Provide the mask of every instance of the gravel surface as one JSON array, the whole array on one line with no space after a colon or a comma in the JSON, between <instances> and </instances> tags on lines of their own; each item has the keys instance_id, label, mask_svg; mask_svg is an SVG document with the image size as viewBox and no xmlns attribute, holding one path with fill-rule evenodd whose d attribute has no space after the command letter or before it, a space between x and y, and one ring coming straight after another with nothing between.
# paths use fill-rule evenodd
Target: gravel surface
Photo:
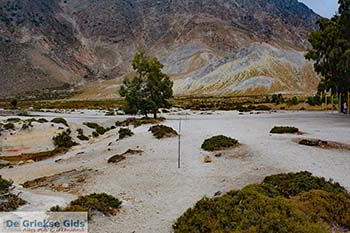
<instances>
[{"instance_id":1,"label":"gravel surface","mask_svg":"<svg viewBox=\"0 0 350 233\"><path fill-rule=\"evenodd\" d=\"M240 115L236 112L215 112L206 115L199 112L184 111L178 114L164 115L168 119L164 124L178 130L179 122L182 118L181 143L181 168L177 169L178 137L158 140L148 132L150 124L133 129L135 135L117 142L117 128L96 139L92 139L88 142L83 142L64 155L40 162L15 167L11 169L5 168L0 170L0 174L5 178L10 178L19 184L25 181L74 169L92 168L100 172L89 178L84 185L86 192L105 192L113 195L123 201L123 206L120 212L114 217L95 216L89 227L91 232L107 233L166 233L171 232L171 226L180 215L204 196L212 197L217 191L223 192L241 188L248 184L259 182L268 175L284 172L310 171L315 175L333 179L350 190L350 151L327 150L299 145L292 140L298 138L314 138L350 144L350 117L328 112L284 112ZM220 134L238 139L242 146L225 153L220 157L214 157L215 153L209 153L199 149L204 139ZM125 120L126 116L106 117L91 111L83 113L61 114L74 127L79 127L85 120L94 121L110 127L117 120ZM52 200L53 204L64 203L72 199L71 195L49 191L41 190L40 195L24 189L25 197L33 199L45 195L45 202ZM300 129L305 135L273 135L268 133L273 126L294 126ZM108 164L107 161L111 156L122 153L129 149L136 149L145 151L142 155L128 155L126 159L117 164ZM41 207L36 207L39 202L32 201L32 203L22 208L36 210ZM213 163L204 163L202 158L207 155L211 156ZM59 162L54 161L61 158Z\"/></svg>"}]
</instances>

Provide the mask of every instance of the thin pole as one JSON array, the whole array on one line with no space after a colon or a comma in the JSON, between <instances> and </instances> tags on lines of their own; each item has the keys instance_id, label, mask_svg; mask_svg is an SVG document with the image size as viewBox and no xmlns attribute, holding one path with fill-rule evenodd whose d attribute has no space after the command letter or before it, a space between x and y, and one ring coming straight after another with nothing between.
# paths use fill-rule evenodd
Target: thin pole
<instances>
[{"instance_id":1,"label":"thin pole","mask_svg":"<svg viewBox=\"0 0 350 233\"><path fill-rule=\"evenodd\" d=\"M348 92L348 99L347 110L347 114L349 114L349 110L350 100L350 92Z\"/></svg>"},{"instance_id":2,"label":"thin pole","mask_svg":"<svg viewBox=\"0 0 350 233\"><path fill-rule=\"evenodd\" d=\"M328 98L327 95L327 91L325 91L325 99L326 111L328 111L327 98Z\"/></svg>"},{"instance_id":3,"label":"thin pole","mask_svg":"<svg viewBox=\"0 0 350 233\"><path fill-rule=\"evenodd\" d=\"M181 118L179 121L179 127L178 140L179 138L178 143L178 168L179 168L181 167L180 163L181 165Z\"/></svg>"}]
</instances>

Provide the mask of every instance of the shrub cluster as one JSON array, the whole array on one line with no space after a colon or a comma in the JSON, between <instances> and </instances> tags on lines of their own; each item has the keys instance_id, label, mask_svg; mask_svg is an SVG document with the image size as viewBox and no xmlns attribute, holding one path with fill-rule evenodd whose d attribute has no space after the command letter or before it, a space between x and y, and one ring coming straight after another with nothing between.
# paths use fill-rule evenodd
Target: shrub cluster
<instances>
[{"instance_id":1,"label":"shrub cluster","mask_svg":"<svg viewBox=\"0 0 350 233\"><path fill-rule=\"evenodd\" d=\"M116 198L112 196L105 193L95 193L85 196L81 196L77 199L71 202L70 205L64 208L57 206L51 208L50 211L56 212L65 211L88 211L90 216L93 212L97 211L102 213L107 216L114 215L115 215L117 211L121 206L122 202Z\"/></svg>"},{"instance_id":2,"label":"shrub cluster","mask_svg":"<svg viewBox=\"0 0 350 233\"><path fill-rule=\"evenodd\" d=\"M51 120L52 123L61 124L65 125L65 126L69 127L69 126L67 122L64 118L55 118Z\"/></svg>"},{"instance_id":3,"label":"shrub cluster","mask_svg":"<svg viewBox=\"0 0 350 233\"><path fill-rule=\"evenodd\" d=\"M130 137L135 134L129 129L127 128L120 128L118 132L119 136L119 140L123 139L127 137Z\"/></svg>"},{"instance_id":4,"label":"shrub cluster","mask_svg":"<svg viewBox=\"0 0 350 233\"><path fill-rule=\"evenodd\" d=\"M299 131L299 129L295 127L283 126L276 126L272 129L271 129L270 133L275 134L289 134L287 133L291 134L298 133Z\"/></svg>"},{"instance_id":5,"label":"shrub cluster","mask_svg":"<svg viewBox=\"0 0 350 233\"><path fill-rule=\"evenodd\" d=\"M149 131L151 131L154 137L156 137L158 139L164 138L177 136L178 134L175 130L167 126L163 125L158 125L150 127Z\"/></svg>"},{"instance_id":6,"label":"shrub cluster","mask_svg":"<svg viewBox=\"0 0 350 233\"><path fill-rule=\"evenodd\" d=\"M54 137L53 136L54 145L58 148L70 148L76 145L77 145L77 143L73 141L71 135L70 137L71 132L70 129L67 129L67 130Z\"/></svg>"},{"instance_id":7,"label":"shrub cluster","mask_svg":"<svg viewBox=\"0 0 350 233\"><path fill-rule=\"evenodd\" d=\"M176 222L173 227L175 233L189 232L204 233L210 232L261 233L273 232L284 233L329 233L334 226L346 229L350 228L350 195L344 191L344 188L324 179L310 176L312 175L306 172L294 174L282 174L266 178L263 184L250 185L238 191L232 191L219 197L202 199L192 208L188 209ZM291 182L293 188L286 186L285 180Z\"/></svg>"},{"instance_id":8,"label":"shrub cluster","mask_svg":"<svg viewBox=\"0 0 350 233\"><path fill-rule=\"evenodd\" d=\"M205 140L202 145L201 147L203 150L210 151L216 151L225 149L233 147L238 145L238 141L235 139L222 135L218 135Z\"/></svg>"}]
</instances>

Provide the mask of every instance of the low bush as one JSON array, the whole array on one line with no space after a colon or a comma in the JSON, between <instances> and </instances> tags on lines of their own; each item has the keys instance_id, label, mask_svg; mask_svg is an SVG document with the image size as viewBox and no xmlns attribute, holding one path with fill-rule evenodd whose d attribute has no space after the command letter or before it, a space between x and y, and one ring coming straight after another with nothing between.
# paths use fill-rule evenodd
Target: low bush
<instances>
[{"instance_id":1,"label":"low bush","mask_svg":"<svg viewBox=\"0 0 350 233\"><path fill-rule=\"evenodd\" d=\"M221 135L217 136L215 136L205 140L202 145L201 147L203 150L210 151L216 151L225 149L233 147L238 145L239 144L237 140L232 138Z\"/></svg>"},{"instance_id":2,"label":"low bush","mask_svg":"<svg viewBox=\"0 0 350 233\"><path fill-rule=\"evenodd\" d=\"M27 202L20 198L16 195L9 193L9 191L13 183L14 182L4 179L0 176L0 212L9 211L13 211L15 210L22 205L27 204L25 203Z\"/></svg>"},{"instance_id":3,"label":"low bush","mask_svg":"<svg viewBox=\"0 0 350 233\"><path fill-rule=\"evenodd\" d=\"M14 130L15 129L15 125L12 123L6 123L8 124L4 124L3 127L5 130Z\"/></svg>"},{"instance_id":4,"label":"low bush","mask_svg":"<svg viewBox=\"0 0 350 233\"><path fill-rule=\"evenodd\" d=\"M98 124L93 122L87 122L83 123L83 124L92 129L95 129L95 132L99 135L103 135L109 130L107 129L106 129Z\"/></svg>"},{"instance_id":5,"label":"low bush","mask_svg":"<svg viewBox=\"0 0 350 233\"><path fill-rule=\"evenodd\" d=\"M65 131L54 137L53 136L54 145L58 148L70 148L76 145L78 145L77 143L73 141L71 135L70 137L71 131L69 129Z\"/></svg>"},{"instance_id":6,"label":"low bush","mask_svg":"<svg viewBox=\"0 0 350 233\"><path fill-rule=\"evenodd\" d=\"M120 154L116 155L115 155L110 158L109 158L107 162L110 163L118 163L124 160L125 159L127 158L123 155L118 155Z\"/></svg>"},{"instance_id":7,"label":"low bush","mask_svg":"<svg viewBox=\"0 0 350 233\"><path fill-rule=\"evenodd\" d=\"M158 125L150 127L149 131L151 131L154 137L156 137L158 139L164 138L173 137L178 135L176 131L173 129L164 125Z\"/></svg>"},{"instance_id":8,"label":"low bush","mask_svg":"<svg viewBox=\"0 0 350 233\"><path fill-rule=\"evenodd\" d=\"M290 127L286 126L288 127L282 126L277 126L272 129L271 129L270 133L275 134L291 134L298 133L299 131L299 129L295 127Z\"/></svg>"},{"instance_id":9,"label":"low bush","mask_svg":"<svg viewBox=\"0 0 350 233\"><path fill-rule=\"evenodd\" d=\"M127 137L130 137L135 134L129 129L127 128L120 128L118 132L119 136L119 140L123 139Z\"/></svg>"},{"instance_id":10,"label":"low bush","mask_svg":"<svg viewBox=\"0 0 350 233\"><path fill-rule=\"evenodd\" d=\"M85 136L83 131L84 130L80 128L78 129L77 130L78 134L77 138L82 141L88 141L89 139L89 137Z\"/></svg>"},{"instance_id":11,"label":"low bush","mask_svg":"<svg viewBox=\"0 0 350 233\"><path fill-rule=\"evenodd\" d=\"M10 187L12 186L13 182L2 178L0 174L0 193L8 192Z\"/></svg>"},{"instance_id":12,"label":"low bush","mask_svg":"<svg viewBox=\"0 0 350 233\"><path fill-rule=\"evenodd\" d=\"M338 184L340 183L335 183L331 180L328 181L323 178L315 177L311 173L304 171L306 172L293 173L273 175L265 178L262 184L267 184L271 185L283 195L287 197L291 196L295 196L303 192L306 192L312 190L323 190L329 192L337 192L346 193L346 189Z\"/></svg>"},{"instance_id":13,"label":"low bush","mask_svg":"<svg viewBox=\"0 0 350 233\"><path fill-rule=\"evenodd\" d=\"M47 123L48 121L48 120L44 118L41 118L37 120L37 122L42 123Z\"/></svg>"},{"instance_id":14,"label":"low bush","mask_svg":"<svg viewBox=\"0 0 350 233\"><path fill-rule=\"evenodd\" d=\"M298 105L300 102L298 98L294 96L293 98L288 100L287 103L289 105Z\"/></svg>"},{"instance_id":15,"label":"low bush","mask_svg":"<svg viewBox=\"0 0 350 233\"><path fill-rule=\"evenodd\" d=\"M17 123L21 121L21 119L19 118L8 118L7 121L9 122L13 122Z\"/></svg>"},{"instance_id":16,"label":"low bush","mask_svg":"<svg viewBox=\"0 0 350 233\"><path fill-rule=\"evenodd\" d=\"M326 141L324 141L316 139L303 139L298 143L301 145L309 146L318 147L327 146L328 144L328 142Z\"/></svg>"},{"instance_id":17,"label":"low bush","mask_svg":"<svg viewBox=\"0 0 350 233\"><path fill-rule=\"evenodd\" d=\"M69 126L67 122L64 118L55 118L51 120L52 123L61 124L65 125L65 126L69 127Z\"/></svg>"},{"instance_id":18,"label":"low bush","mask_svg":"<svg viewBox=\"0 0 350 233\"><path fill-rule=\"evenodd\" d=\"M56 212L65 211L88 211L90 216L95 211L101 212L102 213L107 216L114 215L115 215L117 211L121 206L122 202L120 201L116 198L112 196L105 193L94 193L86 196L82 196L75 200L70 203L70 205L64 208L57 206L51 208L50 211Z\"/></svg>"},{"instance_id":19,"label":"low bush","mask_svg":"<svg viewBox=\"0 0 350 233\"><path fill-rule=\"evenodd\" d=\"M299 188L296 196L286 197L278 190L279 182L276 187L268 183L249 185L238 191L232 191L219 197L210 198L204 198L198 202L194 207L187 210L175 223L173 227L175 233L192 232L200 233L217 232L227 232L244 233L248 232L263 233L271 232L286 233L329 233L330 229L341 228L348 229L350 225L350 195L344 192L338 192L338 187L328 192L323 189L328 185L333 186L332 182L328 183L324 183L322 178L313 177L306 173L296 174L289 175L289 179L293 184L298 183ZM312 179L314 183L320 180L323 185L313 187L317 189L310 189L311 187L302 188L303 181L308 185ZM269 180L272 178L268 177L264 180ZM278 177L274 176L273 180Z\"/></svg>"},{"instance_id":20,"label":"low bush","mask_svg":"<svg viewBox=\"0 0 350 233\"><path fill-rule=\"evenodd\" d=\"M114 124L118 127L125 127L131 125L133 125L135 128L141 126L141 125L150 124L158 124L164 121L166 119L164 118L159 118L155 119L153 118L149 118L143 117L145 118L129 118L123 121L118 121Z\"/></svg>"}]
</instances>

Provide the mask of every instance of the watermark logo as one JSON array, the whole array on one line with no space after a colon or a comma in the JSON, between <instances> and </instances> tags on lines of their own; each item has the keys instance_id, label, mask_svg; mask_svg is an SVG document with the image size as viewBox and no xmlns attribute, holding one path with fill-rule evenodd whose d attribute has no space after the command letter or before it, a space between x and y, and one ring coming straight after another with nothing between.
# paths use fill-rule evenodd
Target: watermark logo
<instances>
[{"instance_id":1,"label":"watermark logo","mask_svg":"<svg viewBox=\"0 0 350 233\"><path fill-rule=\"evenodd\" d=\"M8 212L6 213L0 213L0 233L10 233L47 232L64 233L71 232L84 233L88 233L88 212Z\"/></svg>"}]
</instances>

